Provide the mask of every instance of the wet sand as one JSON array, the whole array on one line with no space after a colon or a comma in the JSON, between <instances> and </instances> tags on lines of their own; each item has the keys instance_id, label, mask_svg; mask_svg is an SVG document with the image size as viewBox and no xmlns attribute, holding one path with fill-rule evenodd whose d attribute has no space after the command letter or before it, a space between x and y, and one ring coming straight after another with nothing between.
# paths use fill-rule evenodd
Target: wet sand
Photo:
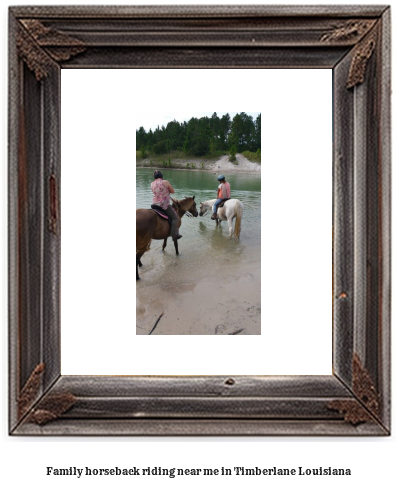
<instances>
[{"instance_id":1,"label":"wet sand","mask_svg":"<svg viewBox=\"0 0 399 492\"><path fill-rule=\"evenodd\" d=\"M157 286L137 286L136 322L137 328L136 335L148 335L151 331L161 314L163 313L152 335L261 335L260 266L254 262L245 267L241 266L233 271L224 267L219 271L195 281L172 282ZM145 274L145 268L141 271Z\"/></svg>"}]
</instances>

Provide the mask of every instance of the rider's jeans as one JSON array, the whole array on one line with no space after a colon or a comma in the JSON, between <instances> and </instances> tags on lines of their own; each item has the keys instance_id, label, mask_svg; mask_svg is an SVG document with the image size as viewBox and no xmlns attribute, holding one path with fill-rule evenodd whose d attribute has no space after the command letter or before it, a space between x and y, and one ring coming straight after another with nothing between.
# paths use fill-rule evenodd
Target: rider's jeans
<instances>
[{"instance_id":1,"label":"rider's jeans","mask_svg":"<svg viewBox=\"0 0 399 492\"><path fill-rule=\"evenodd\" d=\"M219 198L214 202L213 209L213 213L216 213L217 207L221 202L222 200L223 199Z\"/></svg>"}]
</instances>

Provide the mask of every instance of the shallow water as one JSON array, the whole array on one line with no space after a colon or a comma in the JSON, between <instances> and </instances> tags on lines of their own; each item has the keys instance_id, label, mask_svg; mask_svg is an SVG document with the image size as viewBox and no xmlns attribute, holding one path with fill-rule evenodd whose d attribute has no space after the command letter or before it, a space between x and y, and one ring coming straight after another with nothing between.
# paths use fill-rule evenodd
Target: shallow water
<instances>
[{"instance_id":1,"label":"shallow water","mask_svg":"<svg viewBox=\"0 0 399 492\"><path fill-rule=\"evenodd\" d=\"M150 250L142 256L143 267L139 269L141 280L136 283L136 335L195 335L261 335L261 292L260 288L261 236L260 197L261 182L259 174L232 174L226 176L231 185L232 197L241 200L244 206L240 240L229 239L228 223L223 221L221 226L216 226L209 211L204 217L183 217L180 232L183 236L179 241L179 257L175 253L175 248L170 237L166 249L162 252L163 241L153 241ZM216 197L217 177L212 171L165 170L164 177L170 181L176 192L174 196L177 200L193 194L199 211L200 202ZM137 169L137 208L147 208L151 206L152 196L150 185L153 180L153 171L149 169ZM161 314L162 318L152 334L152 329Z\"/></svg>"},{"instance_id":2,"label":"shallow water","mask_svg":"<svg viewBox=\"0 0 399 492\"><path fill-rule=\"evenodd\" d=\"M229 240L228 222L222 222L221 227L216 227L215 222L211 220L209 211L206 216L193 218L184 216L180 230L183 237L179 242L180 257L176 257L173 243L170 237L164 254L161 253L162 241L152 241L151 250L143 256L142 262L147 266L140 270L147 283L160 282L169 282L177 276L201 278L213 275L218 264L230 264L260 261L261 227L260 201L261 197L261 180L259 174L236 174L225 177L231 185L231 198L238 198L244 205L244 212L240 240L236 241ZM218 182L215 174L204 171L176 170L169 170L164 172L164 178L170 181L176 192L173 198L182 199L186 196L195 196L198 212L200 202L215 198ZM152 196L149 184L153 181L152 170L138 168L136 172L136 208L150 208Z\"/></svg>"}]
</instances>

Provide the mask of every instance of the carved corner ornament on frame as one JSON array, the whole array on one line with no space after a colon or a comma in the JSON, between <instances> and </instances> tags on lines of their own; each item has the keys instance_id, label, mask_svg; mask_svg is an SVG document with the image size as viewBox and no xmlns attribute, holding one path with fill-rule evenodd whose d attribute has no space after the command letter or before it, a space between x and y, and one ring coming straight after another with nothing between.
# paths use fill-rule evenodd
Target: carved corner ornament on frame
<instances>
[{"instance_id":1,"label":"carved corner ornament on frame","mask_svg":"<svg viewBox=\"0 0 399 492\"><path fill-rule=\"evenodd\" d=\"M9 433L15 435L389 435L390 431L390 118L390 8L386 6L329 6L301 7L281 6L197 6L10 7L9 12L9 382ZM226 376L140 377L63 376L60 372L60 262L61 246L60 73L62 69L101 68L152 68L324 68L332 70L334 127L333 146L334 215L333 220L333 339L332 372L330 376Z\"/></svg>"}]
</instances>

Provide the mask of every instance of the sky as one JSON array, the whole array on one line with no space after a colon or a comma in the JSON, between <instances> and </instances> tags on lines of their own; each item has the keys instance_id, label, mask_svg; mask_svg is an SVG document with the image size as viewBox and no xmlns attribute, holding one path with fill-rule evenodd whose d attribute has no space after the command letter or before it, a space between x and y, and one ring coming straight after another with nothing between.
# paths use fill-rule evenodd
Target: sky
<instances>
[{"instance_id":1,"label":"sky","mask_svg":"<svg viewBox=\"0 0 399 492\"><path fill-rule=\"evenodd\" d=\"M214 111L209 112L181 111L176 111L174 112L160 113L152 112L154 113L148 112L137 117L137 120L140 128L142 125L147 132L151 129L154 131L158 125L162 128L162 125L166 126L168 122L175 120L181 123L189 120L193 117L200 118L206 116L211 117ZM224 111L226 112L216 112L220 118L227 113L229 114L231 119L238 113L236 112ZM261 112L253 112L243 111L247 114L255 119L259 114Z\"/></svg>"}]
</instances>

